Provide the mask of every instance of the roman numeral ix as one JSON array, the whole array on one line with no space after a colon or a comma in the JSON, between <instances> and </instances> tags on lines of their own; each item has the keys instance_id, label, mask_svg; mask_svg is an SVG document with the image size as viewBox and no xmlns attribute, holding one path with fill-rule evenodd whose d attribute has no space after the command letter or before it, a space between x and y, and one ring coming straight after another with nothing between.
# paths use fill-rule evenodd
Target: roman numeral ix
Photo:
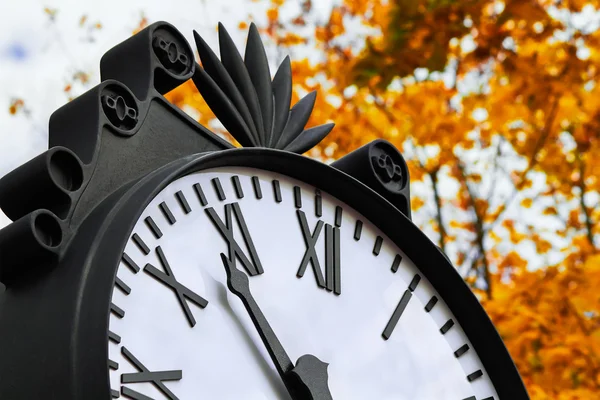
<instances>
[{"instance_id":1,"label":"roman numeral ix","mask_svg":"<svg viewBox=\"0 0 600 400\"><path fill-rule=\"evenodd\" d=\"M320 219L311 234L305 214L302 210L297 210L297 214L303 236L306 246L306 251L303 257L297 272L297 277L302 277L310 262L318 286L327 290L332 291L337 295L341 295L341 264L340 241L340 231L339 227L323 223ZM325 225L325 277L323 274L315 246L323 229Z\"/></svg>"},{"instance_id":2,"label":"roman numeral ix","mask_svg":"<svg viewBox=\"0 0 600 400\"><path fill-rule=\"evenodd\" d=\"M239 204L236 202L225 205L225 222L223 222L212 207L206 208L205 211L228 245L229 253L229 258L235 267L236 258L238 258L249 275L255 275L262 274L264 271L244 218ZM232 213L234 214L242 235L244 241L250 253L250 260L241 248L239 244L234 237L232 218Z\"/></svg>"}]
</instances>

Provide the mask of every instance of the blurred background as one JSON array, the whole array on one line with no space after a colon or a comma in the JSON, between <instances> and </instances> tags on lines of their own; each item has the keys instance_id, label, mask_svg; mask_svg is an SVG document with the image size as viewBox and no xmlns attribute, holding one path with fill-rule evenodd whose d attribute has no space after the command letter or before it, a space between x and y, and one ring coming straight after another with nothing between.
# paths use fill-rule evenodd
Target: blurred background
<instances>
[{"instance_id":1,"label":"blurred background","mask_svg":"<svg viewBox=\"0 0 600 400\"><path fill-rule=\"evenodd\" d=\"M99 62L103 53L150 23L162 20L172 23L192 41L192 31L197 29L213 49L217 49L217 21L223 22L239 48L243 48L249 22L256 22L266 44L272 72L288 53L292 59L295 98L317 89L317 102L308 126L336 122L333 133L307 155L328 163L374 139L383 137L396 145L410 163L413 221L444 250L491 316L519 368L533 399L600 399L600 181L600 1L572 0L230 0L217 2L213 0L112 0L92 1L70 0L5 0L0 3L0 177L47 148L49 115L57 108L99 83ZM168 99L214 131L227 134L190 83L170 93ZM0 211L0 228L10 222Z\"/></svg>"}]
</instances>

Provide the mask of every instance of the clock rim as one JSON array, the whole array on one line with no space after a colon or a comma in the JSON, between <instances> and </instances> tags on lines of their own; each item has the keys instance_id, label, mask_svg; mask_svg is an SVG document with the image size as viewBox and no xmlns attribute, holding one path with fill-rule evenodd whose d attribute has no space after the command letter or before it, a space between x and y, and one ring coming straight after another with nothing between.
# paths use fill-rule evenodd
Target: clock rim
<instances>
[{"instance_id":1,"label":"clock rim","mask_svg":"<svg viewBox=\"0 0 600 400\"><path fill-rule=\"evenodd\" d=\"M165 187L183 176L219 167L240 167L255 168L281 174L316 187L345 203L360 213L396 244L414 263L444 300L469 339L492 381L500 398L529 399L528 394L514 363L494 326L478 300L450 262L416 225L383 197L351 176L319 161L285 151L262 148L237 148L212 153L190 156L173 162L149 174L104 201L81 226L77 237L94 236L94 246L85 253L85 271L81 280L76 314L72 326L78 327L72 333L72 392L75 398L95 398L100 393L106 393L105 398L110 398L108 358L108 338L110 307L116 275L124 249L135 225L148 205ZM74 260L81 259L82 246L70 246L75 254ZM410 246L400 246L408 239L414 242ZM105 379L99 379L99 374L105 374Z\"/></svg>"}]
</instances>

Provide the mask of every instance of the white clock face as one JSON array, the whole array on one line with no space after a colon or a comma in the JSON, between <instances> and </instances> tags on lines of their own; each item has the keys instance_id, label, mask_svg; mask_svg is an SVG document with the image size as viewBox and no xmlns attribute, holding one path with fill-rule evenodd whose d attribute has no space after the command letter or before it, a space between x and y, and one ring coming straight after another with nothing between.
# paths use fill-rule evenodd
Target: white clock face
<instances>
[{"instance_id":1,"label":"white clock face","mask_svg":"<svg viewBox=\"0 0 600 400\"><path fill-rule=\"evenodd\" d=\"M253 297L292 362L308 353L328 364L328 386L333 399L488 400L499 398L480 360L446 303L401 249L359 213L340 201L306 184L275 173L247 168L218 168L186 176L170 184L149 204L136 224L117 273L109 325L110 382L114 397L138 399L243 399L250 400L291 399L242 301L229 290L221 252L235 260L236 268L248 274Z\"/></svg>"}]
</instances>

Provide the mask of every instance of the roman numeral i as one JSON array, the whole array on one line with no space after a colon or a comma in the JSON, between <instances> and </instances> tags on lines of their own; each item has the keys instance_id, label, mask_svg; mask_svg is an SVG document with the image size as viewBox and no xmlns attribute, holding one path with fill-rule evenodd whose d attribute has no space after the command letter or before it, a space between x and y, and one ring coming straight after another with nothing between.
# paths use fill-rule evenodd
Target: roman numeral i
<instances>
[{"instance_id":1,"label":"roman numeral i","mask_svg":"<svg viewBox=\"0 0 600 400\"><path fill-rule=\"evenodd\" d=\"M302 210L297 210L297 214L304 240L306 245L306 249L298 270L297 275L300 279L304 274L310 262L318 286L339 295L341 294L341 264L340 241L340 229L324 222L319 220L311 234L305 214ZM321 265L316 250L316 245L325 225L325 276L323 275Z\"/></svg>"}]
</instances>

